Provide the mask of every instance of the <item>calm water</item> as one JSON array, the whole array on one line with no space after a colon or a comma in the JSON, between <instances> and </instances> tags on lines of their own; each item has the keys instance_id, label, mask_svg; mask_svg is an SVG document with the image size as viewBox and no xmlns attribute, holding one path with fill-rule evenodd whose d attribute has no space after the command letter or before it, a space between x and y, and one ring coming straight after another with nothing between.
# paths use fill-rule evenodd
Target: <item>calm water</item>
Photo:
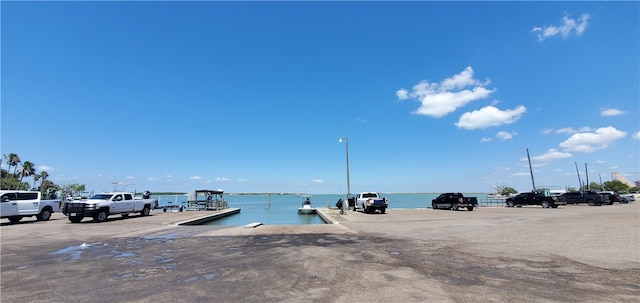
<instances>
[{"instance_id":1,"label":"calm water","mask_svg":"<svg viewBox=\"0 0 640 303\"><path fill-rule=\"evenodd\" d=\"M257 222L269 225L325 224L325 222L317 215L300 215L297 211L302 202L302 197L296 195L264 194L252 194L248 195L223 195L231 208L241 208L240 213L208 223L210 225L239 226ZM380 194L389 200L389 210L398 209L423 209L430 208L431 200L439 195L427 193L397 193L393 194ZM335 207L336 202L340 199L341 195L337 194L320 194L311 196L312 207L319 208ZM155 196L152 198L159 199L159 206L174 205L180 205L187 201L187 195L174 196ZM464 196L477 196L480 206L489 206L486 193L469 193Z\"/></svg>"}]
</instances>

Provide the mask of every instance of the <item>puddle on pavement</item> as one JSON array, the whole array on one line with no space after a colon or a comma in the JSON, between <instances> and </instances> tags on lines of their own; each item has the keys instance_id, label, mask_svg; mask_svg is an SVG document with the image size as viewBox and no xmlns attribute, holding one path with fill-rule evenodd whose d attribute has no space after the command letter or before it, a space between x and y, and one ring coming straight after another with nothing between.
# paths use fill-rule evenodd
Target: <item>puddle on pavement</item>
<instances>
[{"instance_id":1,"label":"puddle on pavement","mask_svg":"<svg viewBox=\"0 0 640 303\"><path fill-rule=\"evenodd\" d=\"M70 259L73 260L78 260L82 258L82 251L94 247L94 244L90 244L85 243L76 246L72 246L65 248L59 250L49 254L64 254L69 255ZM101 243L97 243L95 244L99 244Z\"/></svg>"},{"instance_id":2,"label":"puddle on pavement","mask_svg":"<svg viewBox=\"0 0 640 303\"><path fill-rule=\"evenodd\" d=\"M199 280L210 280L215 278L219 275L218 274L217 272L213 272L215 273L205 274L199 276L188 278L183 280L183 283L191 283L195 282Z\"/></svg>"},{"instance_id":3,"label":"puddle on pavement","mask_svg":"<svg viewBox=\"0 0 640 303\"><path fill-rule=\"evenodd\" d=\"M135 257L136 255L135 253L125 252L121 252L113 251L112 252L117 254L113 257L116 258L126 258Z\"/></svg>"},{"instance_id":4,"label":"puddle on pavement","mask_svg":"<svg viewBox=\"0 0 640 303\"><path fill-rule=\"evenodd\" d=\"M149 236L143 237L143 240L147 241L154 240L161 240L161 242L166 242L181 238L178 235L174 234L165 234L167 235Z\"/></svg>"}]
</instances>

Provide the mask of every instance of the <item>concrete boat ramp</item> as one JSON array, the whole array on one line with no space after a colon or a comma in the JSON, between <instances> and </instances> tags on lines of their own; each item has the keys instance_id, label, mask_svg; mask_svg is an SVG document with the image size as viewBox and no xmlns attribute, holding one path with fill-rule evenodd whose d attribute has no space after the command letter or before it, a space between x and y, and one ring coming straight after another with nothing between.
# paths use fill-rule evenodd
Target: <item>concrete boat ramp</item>
<instances>
[{"instance_id":1,"label":"concrete boat ramp","mask_svg":"<svg viewBox=\"0 0 640 303\"><path fill-rule=\"evenodd\" d=\"M55 213L50 221L42 222L27 217L17 224L0 221L1 268L0 301L7 302L397 302L638 302L640 286L640 202L593 207L579 205L548 209L534 207L512 208L480 208L472 212L423 209L417 210L390 210L385 214L367 214L352 212L342 215L335 209L318 209L333 224L294 225L224 226L183 224L235 211L231 209L212 212L152 212L151 216L111 217L104 223L84 222L72 224L61 214Z\"/></svg>"}]
</instances>

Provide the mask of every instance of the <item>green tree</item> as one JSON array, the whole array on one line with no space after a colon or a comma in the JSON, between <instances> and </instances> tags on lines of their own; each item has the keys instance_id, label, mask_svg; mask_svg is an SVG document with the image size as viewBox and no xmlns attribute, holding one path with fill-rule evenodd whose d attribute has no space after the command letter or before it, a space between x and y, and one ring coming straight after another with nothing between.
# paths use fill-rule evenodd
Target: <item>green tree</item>
<instances>
[{"instance_id":1,"label":"green tree","mask_svg":"<svg viewBox=\"0 0 640 303\"><path fill-rule=\"evenodd\" d=\"M493 186L497 193L501 195L506 195L513 194L517 193L517 189L516 191L513 187L510 187L503 183L503 184Z\"/></svg>"},{"instance_id":2,"label":"green tree","mask_svg":"<svg viewBox=\"0 0 640 303\"><path fill-rule=\"evenodd\" d=\"M507 186L503 188L502 188L500 192L498 192L502 195L506 195L515 194L519 192L512 187Z\"/></svg>"},{"instance_id":3,"label":"green tree","mask_svg":"<svg viewBox=\"0 0 640 303\"><path fill-rule=\"evenodd\" d=\"M594 182L592 182L588 185L590 186L587 188L592 191L602 191L604 190L602 185L598 183ZM583 189L586 190L588 190L587 189Z\"/></svg>"},{"instance_id":4,"label":"green tree","mask_svg":"<svg viewBox=\"0 0 640 303\"><path fill-rule=\"evenodd\" d=\"M35 175L36 170L35 170L34 166L35 166L32 162L28 161L26 161L22 163L22 166L19 172L20 180L21 184L22 182L24 177L29 177Z\"/></svg>"},{"instance_id":5,"label":"green tree","mask_svg":"<svg viewBox=\"0 0 640 303\"><path fill-rule=\"evenodd\" d=\"M59 190L59 186L52 182L47 180L43 180L41 186L41 192L43 192L43 196L47 199L56 199L58 195L57 194Z\"/></svg>"},{"instance_id":6,"label":"green tree","mask_svg":"<svg viewBox=\"0 0 640 303\"><path fill-rule=\"evenodd\" d=\"M578 190L576 188L572 187L567 187L566 191L569 192L578 192Z\"/></svg>"},{"instance_id":7,"label":"green tree","mask_svg":"<svg viewBox=\"0 0 640 303\"><path fill-rule=\"evenodd\" d=\"M37 190L36 184L39 179L41 178L40 174L34 174L33 179L34 181L33 186L33 190Z\"/></svg>"},{"instance_id":8,"label":"green tree","mask_svg":"<svg viewBox=\"0 0 640 303\"><path fill-rule=\"evenodd\" d=\"M622 193L626 192L629 188L629 186L625 184L618 180L611 180L613 181L608 181L604 182L604 186L605 190L614 191L619 193L622 192Z\"/></svg>"},{"instance_id":9,"label":"green tree","mask_svg":"<svg viewBox=\"0 0 640 303\"><path fill-rule=\"evenodd\" d=\"M16 172L18 164L21 162L20 158L17 154L13 153L8 154L10 155L3 155L4 158L7 162L8 168L7 170L9 179L16 179ZM12 186L11 186L13 182L11 180L7 180L10 181L6 183L10 186L6 189L12 189ZM14 168L14 170L13 174L10 173L12 165Z\"/></svg>"},{"instance_id":10,"label":"green tree","mask_svg":"<svg viewBox=\"0 0 640 303\"><path fill-rule=\"evenodd\" d=\"M61 193L61 194L65 195L78 196L78 195L86 190L86 185L84 184L80 184L74 183L72 184L68 184L64 186L60 189Z\"/></svg>"},{"instance_id":11,"label":"green tree","mask_svg":"<svg viewBox=\"0 0 640 303\"><path fill-rule=\"evenodd\" d=\"M40 187L39 190L43 195L46 193L45 188L44 186L47 181L46 179L47 179L49 175L46 171L41 171L39 175L39 179L41 179Z\"/></svg>"}]
</instances>

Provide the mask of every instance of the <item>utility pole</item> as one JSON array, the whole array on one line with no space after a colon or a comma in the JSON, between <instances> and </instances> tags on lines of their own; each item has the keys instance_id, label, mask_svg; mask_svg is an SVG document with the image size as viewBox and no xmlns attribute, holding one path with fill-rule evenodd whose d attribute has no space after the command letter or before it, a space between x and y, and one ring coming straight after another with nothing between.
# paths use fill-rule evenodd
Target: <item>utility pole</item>
<instances>
[{"instance_id":1,"label":"utility pole","mask_svg":"<svg viewBox=\"0 0 640 303\"><path fill-rule=\"evenodd\" d=\"M586 181L586 185L587 191L590 190L590 186L588 174L587 164L585 161L585 169Z\"/></svg>"},{"instance_id":2,"label":"utility pole","mask_svg":"<svg viewBox=\"0 0 640 303\"><path fill-rule=\"evenodd\" d=\"M530 157L529 151L527 147L526 149L527 155L529 165L531 180L532 180L533 192L537 191L536 190L532 168Z\"/></svg>"},{"instance_id":3,"label":"utility pole","mask_svg":"<svg viewBox=\"0 0 640 303\"><path fill-rule=\"evenodd\" d=\"M579 183L579 189L580 191L584 190L580 176L577 164L577 162L574 162L576 168L577 176Z\"/></svg>"}]
</instances>

